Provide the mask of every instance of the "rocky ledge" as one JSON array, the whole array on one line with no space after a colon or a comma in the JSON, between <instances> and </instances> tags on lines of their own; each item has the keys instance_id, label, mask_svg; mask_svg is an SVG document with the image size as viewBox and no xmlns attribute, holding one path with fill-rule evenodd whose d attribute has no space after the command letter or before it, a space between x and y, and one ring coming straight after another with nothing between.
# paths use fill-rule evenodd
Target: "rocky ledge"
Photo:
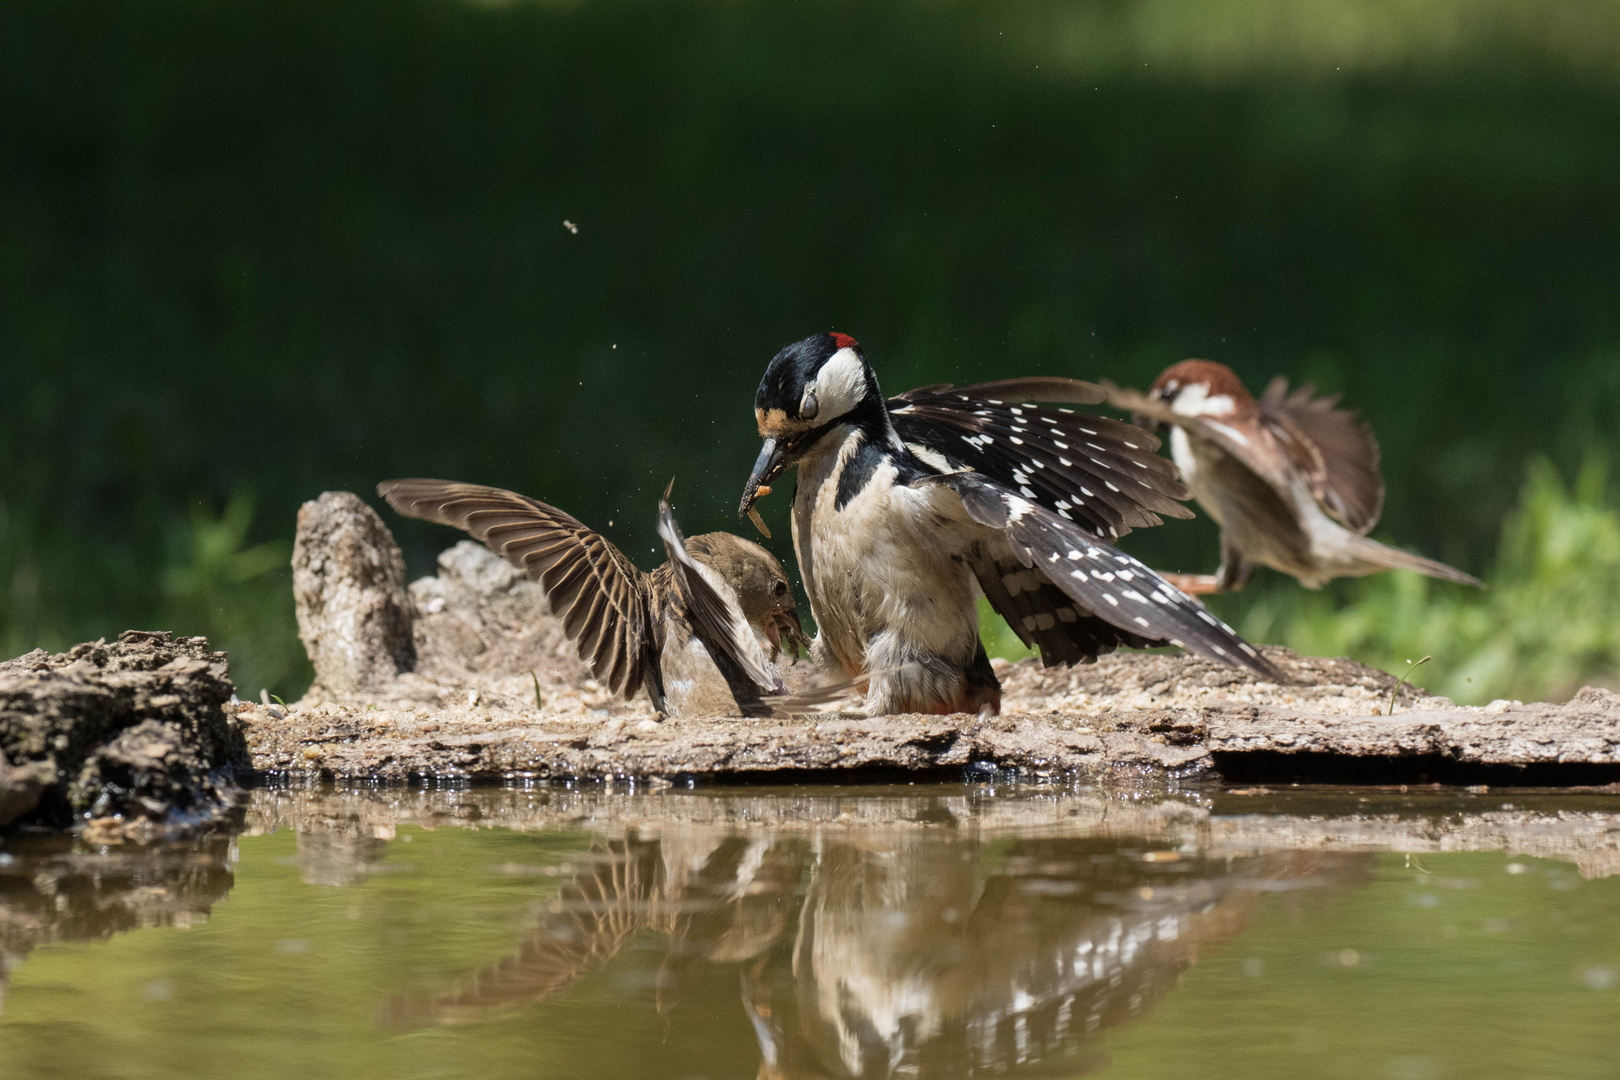
<instances>
[{"instance_id":1,"label":"rocky ledge","mask_svg":"<svg viewBox=\"0 0 1620 1080\"><path fill-rule=\"evenodd\" d=\"M1190 656L1123 652L1074 669L1043 669L1036 660L998 666L1005 692L1001 717L902 715L875 720L837 713L782 719L687 717L659 721L644 702L616 701L591 679L549 613L541 588L477 545L463 542L439 556L439 574L407 586L399 552L382 520L352 493L329 493L303 508L294 568L300 628L318 672L309 696L290 708L249 704L238 707L256 768L263 773L377 780L647 777L788 781L959 776L966 770L1011 769L1040 773L1122 770L1217 776L1236 781L1443 782L1595 785L1620 781L1620 695L1590 687L1564 705L1503 702L1463 709L1353 661L1306 658L1275 647L1265 653L1289 680L1276 684ZM803 663L789 677L809 678Z\"/></svg>"},{"instance_id":2,"label":"rocky ledge","mask_svg":"<svg viewBox=\"0 0 1620 1080\"><path fill-rule=\"evenodd\" d=\"M1041 774L1127 769L1213 776L1240 782L1310 781L1380 783L1430 782L1600 785L1620 781L1620 696L1590 687L1566 705L1510 705L1494 709L1418 708L1386 716L1313 713L1294 706L1243 703L1212 696L1208 703L1164 708L1006 714L999 717L900 715L876 720L837 714L782 719L680 718L665 720L558 716L472 704L443 710L327 704L285 712L249 705L242 708L255 763L262 771L378 780L661 777L790 782L952 776L998 768ZM1285 669L1309 664L1283 650L1267 650L1268 658ZM1129 669L1149 658L1121 656L1110 665ZM1199 662L1175 658L1191 670Z\"/></svg>"},{"instance_id":3,"label":"rocky ledge","mask_svg":"<svg viewBox=\"0 0 1620 1080\"><path fill-rule=\"evenodd\" d=\"M187 829L215 820L238 802L238 783L252 771L242 731L226 708L233 695L224 654L209 651L206 640L130 630L113 643L98 640L54 656L39 650L0 664L0 824L63 826L84 823L92 839L146 839Z\"/></svg>"}]
</instances>

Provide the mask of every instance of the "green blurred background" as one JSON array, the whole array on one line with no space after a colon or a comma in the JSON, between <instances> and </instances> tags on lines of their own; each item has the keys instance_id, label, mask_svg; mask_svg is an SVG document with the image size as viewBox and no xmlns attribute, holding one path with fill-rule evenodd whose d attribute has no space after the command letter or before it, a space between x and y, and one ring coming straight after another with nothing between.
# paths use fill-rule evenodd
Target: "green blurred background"
<instances>
[{"instance_id":1,"label":"green blurred background","mask_svg":"<svg viewBox=\"0 0 1620 1080\"><path fill-rule=\"evenodd\" d=\"M0 653L49 648L139 625L206 634L230 651L243 692L299 693L311 676L294 634L287 565L297 505L327 489L364 492L390 475L431 475L508 485L561 504L653 564L653 502L671 473L688 532L728 527L757 444L749 406L760 371L781 344L824 328L856 334L890 392L933 381L1051 372L1143 385L1168 363L1195 354L1229 362L1257 389L1278 372L1342 393L1372 421L1384 445L1389 505L1376 534L1492 579L1486 595L1394 574L1309 594L1276 575L1214 606L1252 636L1394 665L1433 653L1417 679L1464 700L1553 694L1620 678L1620 504L1605 468L1620 434L1620 6L1608 0L1219 0L475 3L441 0L11 0L0 6ZM1212 570L1215 530L1204 520L1135 534L1127 546L1166 569ZM454 535L386 514L417 574Z\"/></svg>"}]
</instances>

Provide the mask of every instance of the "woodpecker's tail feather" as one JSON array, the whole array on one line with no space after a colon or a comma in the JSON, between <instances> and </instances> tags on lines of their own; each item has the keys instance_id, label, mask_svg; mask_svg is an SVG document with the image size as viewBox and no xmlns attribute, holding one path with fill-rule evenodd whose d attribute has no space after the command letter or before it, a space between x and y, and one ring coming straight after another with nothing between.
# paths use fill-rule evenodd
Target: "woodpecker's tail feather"
<instances>
[{"instance_id":1,"label":"woodpecker's tail feather","mask_svg":"<svg viewBox=\"0 0 1620 1080\"><path fill-rule=\"evenodd\" d=\"M862 680L844 680L823 686L809 687L792 693L762 696L757 703L761 714L776 717L785 717L830 711L825 707L845 697L860 692L860 682L866 681L864 676ZM851 709L860 707L852 704Z\"/></svg>"}]
</instances>

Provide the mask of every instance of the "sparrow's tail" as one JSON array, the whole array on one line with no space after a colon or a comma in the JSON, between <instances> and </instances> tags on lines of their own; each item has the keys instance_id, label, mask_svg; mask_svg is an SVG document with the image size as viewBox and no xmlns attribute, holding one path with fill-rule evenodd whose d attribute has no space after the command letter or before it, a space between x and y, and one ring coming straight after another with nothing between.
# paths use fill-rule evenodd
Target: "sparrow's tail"
<instances>
[{"instance_id":1,"label":"sparrow's tail","mask_svg":"<svg viewBox=\"0 0 1620 1080\"><path fill-rule=\"evenodd\" d=\"M1385 545L1363 536L1351 534L1347 554L1368 567L1362 573L1371 573L1383 569L1408 569L1439 579L1483 588L1485 583L1472 576L1440 562Z\"/></svg>"}]
</instances>

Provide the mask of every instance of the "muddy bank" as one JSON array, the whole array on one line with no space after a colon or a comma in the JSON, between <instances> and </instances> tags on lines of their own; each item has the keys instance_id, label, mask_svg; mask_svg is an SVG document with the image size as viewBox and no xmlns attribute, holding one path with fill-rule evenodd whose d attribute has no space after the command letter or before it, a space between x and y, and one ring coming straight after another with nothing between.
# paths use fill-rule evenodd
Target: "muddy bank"
<instances>
[{"instance_id":1,"label":"muddy bank","mask_svg":"<svg viewBox=\"0 0 1620 1080\"><path fill-rule=\"evenodd\" d=\"M965 770L1015 769L1033 773L1141 771L1271 781L1605 784L1620 780L1620 695L1589 687L1566 705L1503 703L1463 709L1351 660L1302 657L1278 647L1264 652L1288 681L1269 683L1248 672L1184 655L1121 653L1075 668L1043 669L1037 660L996 664L1005 689L1001 717L905 715L870 720L846 712L780 719L685 717L660 721L643 699L625 703L606 693L574 655L539 586L478 545L464 541L440 555L438 575L406 585L400 554L383 520L352 493L328 493L301 510L294 570L299 624L318 674L309 696L290 708L249 704L238 709L256 770L275 776L308 775L374 780L664 777L764 781L961 777ZM787 668L790 687L812 679L809 664Z\"/></svg>"},{"instance_id":2,"label":"muddy bank","mask_svg":"<svg viewBox=\"0 0 1620 1080\"><path fill-rule=\"evenodd\" d=\"M980 768L1015 769L1031 774L1160 771L1180 776L1207 775L1249 781L1301 779L1324 782L1442 782L1512 784L1605 784L1620 779L1620 696L1591 688L1566 705L1507 706L1494 709L1423 708L1385 716L1315 713L1293 705L1251 704L1213 697L1207 704L1166 708L1030 713L997 717L904 715L874 719L836 715L783 719L697 718L628 721L620 717L558 717L532 711L465 706L442 711L329 704L283 712L250 705L241 709L255 763L263 772L400 781L424 778L664 777L783 782L956 777ZM1297 658L1271 649L1267 658L1283 667ZM1119 666L1141 663L1136 657L1119 657Z\"/></svg>"},{"instance_id":3,"label":"muddy bank","mask_svg":"<svg viewBox=\"0 0 1620 1080\"><path fill-rule=\"evenodd\" d=\"M145 839L211 822L231 807L251 769L242 730L227 708L233 694L224 654L210 651L205 640L129 630L112 643L97 641L54 656L37 650L0 666L0 824L64 827L88 821L87 830L105 839Z\"/></svg>"}]
</instances>

